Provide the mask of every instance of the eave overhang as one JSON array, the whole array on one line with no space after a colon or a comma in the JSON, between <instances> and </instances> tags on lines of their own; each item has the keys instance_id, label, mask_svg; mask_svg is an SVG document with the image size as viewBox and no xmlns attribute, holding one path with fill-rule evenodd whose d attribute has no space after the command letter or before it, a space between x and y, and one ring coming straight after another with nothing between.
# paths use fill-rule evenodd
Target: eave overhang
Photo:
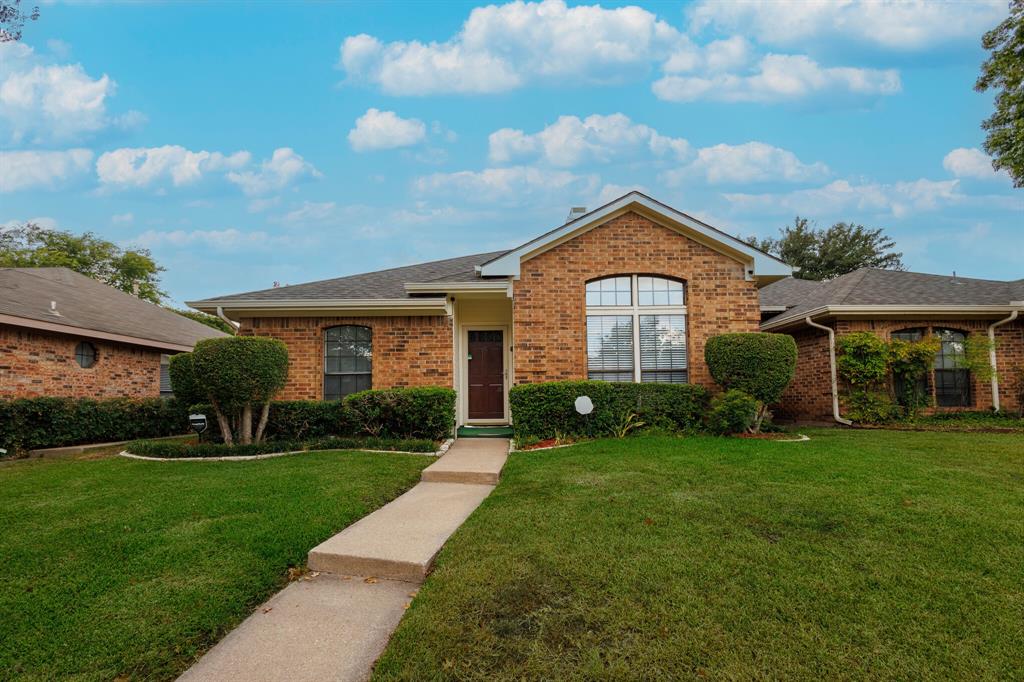
<instances>
[{"instance_id":1,"label":"eave overhang","mask_svg":"<svg viewBox=\"0 0 1024 682\"><path fill-rule=\"evenodd\" d=\"M352 316L442 315L450 314L450 305L445 297L411 297L404 299L293 299L275 300L247 299L206 300L185 302L190 308L216 315L218 307L231 319L246 317L312 316L319 315Z\"/></svg>"},{"instance_id":2,"label":"eave overhang","mask_svg":"<svg viewBox=\"0 0 1024 682\"><path fill-rule=\"evenodd\" d=\"M3 324L94 339L141 346L165 351L188 352L194 349L192 345L174 343L103 331L54 322L50 322L4 314L0 314L0 324Z\"/></svg>"},{"instance_id":3,"label":"eave overhang","mask_svg":"<svg viewBox=\"0 0 1024 682\"><path fill-rule=\"evenodd\" d=\"M404 288L410 294L428 294L432 293L449 295L464 294L486 294L491 293L496 294L511 295L512 284L510 278L498 278L500 279L463 282L445 282L405 283Z\"/></svg>"},{"instance_id":4,"label":"eave overhang","mask_svg":"<svg viewBox=\"0 0 1024 682\"><path fill-rule=\"evenodd\" d=\"M841 305L821 306L811 309L800 315L781 320L774 318L768 320L761 324L761 329L765 331L800 326L804 324L807 317L815 320L829 317L841 319L888 318L922 319L940 317L963 319L983 319L1011 313L1015 310L1024 312L1024 302L1013 301L1008 304L1000 305Z\"/></svg>"}]
</instances>

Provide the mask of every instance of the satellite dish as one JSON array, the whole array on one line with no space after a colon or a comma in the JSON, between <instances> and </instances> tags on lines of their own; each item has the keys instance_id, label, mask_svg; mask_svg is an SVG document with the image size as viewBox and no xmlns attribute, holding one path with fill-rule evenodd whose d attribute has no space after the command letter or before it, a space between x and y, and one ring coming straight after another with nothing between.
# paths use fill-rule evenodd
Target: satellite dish
<instances>
[{"instance_id":1,"label":"satellite dish","mask_svg":"<svg viewBox=\"0 0 1024 682\"><path fill-rule=\"evenodd\" d=\"M581 396L576 398L575 403L575 410L581 415L587 415L593 412L594 406L592 400L587 396Z\"/></svg>"}]
</instances>

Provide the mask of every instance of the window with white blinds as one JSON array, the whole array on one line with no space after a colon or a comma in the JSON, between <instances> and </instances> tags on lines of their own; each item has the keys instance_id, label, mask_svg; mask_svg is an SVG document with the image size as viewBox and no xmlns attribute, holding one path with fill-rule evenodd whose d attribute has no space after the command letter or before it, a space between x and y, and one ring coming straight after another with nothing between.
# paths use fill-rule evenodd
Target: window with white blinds
<instances>
[{"instance_id":1,"label":"window with white blinds","mask_svg":"<svg viewBox=\"0 0 1024 682\"><path fill-rule=\"evenodd\" d=\"M586 284L587 323L588 378L603 381L682 383L688 382L687 363L685 288L682 282L665 278L642 275L609 277Z\"/></svg>"}]
</instances>

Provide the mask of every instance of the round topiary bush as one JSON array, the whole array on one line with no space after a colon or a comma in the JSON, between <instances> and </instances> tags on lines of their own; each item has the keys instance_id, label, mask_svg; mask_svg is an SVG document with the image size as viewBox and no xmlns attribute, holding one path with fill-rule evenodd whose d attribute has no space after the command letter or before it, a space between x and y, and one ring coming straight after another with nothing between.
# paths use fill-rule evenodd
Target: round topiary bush
<instances>
[{"instance_id":1,"label":"round topiary bush","mask_svg":"<svg viewBox=\"0 0 1024 682\"><path fill-rule=\"evenodd\" d=\"M752 428L756 433L767 414L767 406L779 401L785 389L794 377L797 355L795 340L790 335L765 333L729 333L708 338L705 348L705 359L710 372L717 383L727 390L741 390L758 401L760 407Z\"/></svg>"}]
</instances>

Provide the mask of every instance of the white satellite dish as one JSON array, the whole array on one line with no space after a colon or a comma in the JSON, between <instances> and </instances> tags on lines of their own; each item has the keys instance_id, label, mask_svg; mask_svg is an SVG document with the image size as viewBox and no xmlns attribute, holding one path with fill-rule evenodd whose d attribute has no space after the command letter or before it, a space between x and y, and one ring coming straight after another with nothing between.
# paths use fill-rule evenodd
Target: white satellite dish
<instances>
[{"instance_id":1,"label":"white satellite dish","mask_svg":"<svg viewBox=\"0 0 1024 682\"><path fill-rule=\"evenodd\" d=\"M594 406L592 400L587 396L581 396L575 399L575 408L578 413L582 415L587 415L593 412Z\"/></svg>"}]
</instances>

